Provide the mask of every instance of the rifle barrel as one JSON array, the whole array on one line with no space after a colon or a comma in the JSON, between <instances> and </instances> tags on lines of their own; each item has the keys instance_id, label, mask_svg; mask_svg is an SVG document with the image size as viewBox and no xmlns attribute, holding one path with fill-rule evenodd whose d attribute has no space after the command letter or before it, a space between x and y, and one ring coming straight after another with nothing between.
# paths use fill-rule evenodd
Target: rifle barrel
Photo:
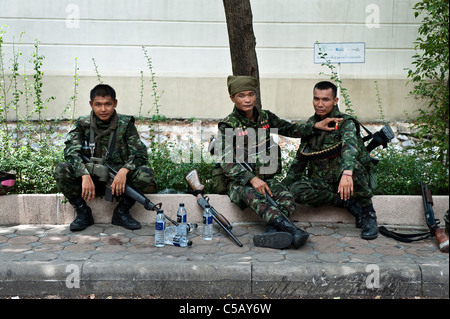
<instances>
[{"instance_id":1,"label":"rifle barrel","mask_svg":"<svg viewBox=\"0 0 450 319\"><path fill-rule=\"evenodd\" d=\"M217 222L222 229L234 240L239 247L242 247L243 245L234 235L214 214L212 214L213 219Z\"/></svg>"},{"instance_id":2,"label":"rifle barrel","mask_svg":"<svg viewBox=\"0 0 450 319\"><path fill-rule=\"evenodd\" d=\"M422 181L420 182L422 193L423 202L425 213L426 222L433 237L435 235L440 251L448 254L449 250L449 238L448 234L446 234L444 229L438 226L438 223L435 218L433 208L433 202L431 192L427 185L423 185Z\"/></svg>"}]
</instances>

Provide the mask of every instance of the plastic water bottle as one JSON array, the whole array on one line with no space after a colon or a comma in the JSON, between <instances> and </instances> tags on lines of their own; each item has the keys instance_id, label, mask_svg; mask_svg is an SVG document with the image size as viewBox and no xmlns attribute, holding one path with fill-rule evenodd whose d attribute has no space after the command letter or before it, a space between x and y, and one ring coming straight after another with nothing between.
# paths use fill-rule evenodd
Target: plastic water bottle
<instances>
[{"instance_id":1,"label":"plastic water bottle","mask_svg":"<svg viewBox=\"0 0 450 319\"><path fill-rule=\"evenodd\" d=\"M177 222L180 224L186 224L187 222L187 213L185 208L184 203L180 203L177 212Z\"/></svg>"},{"instance_id":2,"label":"plastic water bottle","mask_svg":"<svg viewBox=\"0 0 450 319\"><path fill-rule=\"evenodd\" d=\"M187 224L178 224L177 229L177 234L183 236L187 236L189 229L189 225Z\"/></svg>"},{"instance_id":3,"label":"plastic water bottle","mask_svg":"<svg viewBox=\"0 0 450 319\"><path fill-rule=\"evenodd\" d=\"M195 231L195 229L199 228L198 227L198 224L194 223L187 223L188 229L188 233L191 233Z\"/></svg>"},{"instance_id":4,"label":"plastic water bottle","mask_svg":"<svg viewBox=\"0 0 450 319\"><path fill-rule=\"evenodd\" d=\"M185 208L184 203L180 203L177 212L177 217L178 229L179 235L186 236L187 236L188 231L187 220L187 213Z\"/></svg>"},{"instance_id":5,"label":"plastic water bottle","mask_svg":"<svg viewBox=\"0 0 450 319\"><path fill-rule=\"evenodd\" d=\"M205 207L203 214L203 239L206 240L212 240L213 236L213 226L212 221L213 219L212 214L210 211L210 206L208 203Z\"/></svg>"},{"instance_id":6,"label":"plastic water bottle","mask_svg":"<svg viewBox=\"0 0 450 319\"><path fill-rule=\"evenodd\" d=\"M177 227L178 226L168 226L167 228L166 226L165 233L165 239L167 239L173 237L178 234Z\"/></svg>"},{"instance_id":7,"label":"plastic water bottle","mask_svg":"<svg viewBox=\"0 0 450 319\"><path fill-rule=\"evenodd\" d=\"M166 228L165 233L165 244L172 245L180 247L187 247L192 246L192 241L187 239L186 236L180 235L179 232L178 227L174 226L170 226Z\"/></svg>"},{"instance_id":8,"label":"plastic water bottle","mask_svg":"<svg viewBox=\"0 0 450 319\"><path fill-rule=\"evenodd\" d=\"M165 245L165 218L164 214L162 210L159 210L156 217L155 228L155 246L158 247L164 247Z\"/></svg>"}]
</instances>

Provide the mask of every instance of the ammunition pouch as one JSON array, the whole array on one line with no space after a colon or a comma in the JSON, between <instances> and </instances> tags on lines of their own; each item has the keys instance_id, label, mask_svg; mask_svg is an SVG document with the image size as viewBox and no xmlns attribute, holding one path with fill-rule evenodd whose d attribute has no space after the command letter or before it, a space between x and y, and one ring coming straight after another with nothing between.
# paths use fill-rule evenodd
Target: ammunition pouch
<instances>
[{"instance_id":1,"label":"ammunition pouch","mask_svg":"<svg viewBox=\"0 0 450 319\"><path fill-rule=\"evenodd\" d=\"M216 163L213 169L212 174L212 187L214 192L218 194L226 194L227 192L227 187L228 181L219 163Z\"/></svg>"},{"instance_id":2,"label":"ammunition pouch","mask_svg":"<svg viewBox=\"0 0 450 319\"><path fill-rule=\"evenodd\" d=\"M90 175L98 177L99 181L104 182L108 182L110 178L109 169L108 167L104 165L105 161L106 160L102 158L92 157L90 159L91 163L85 163L85 166L88 171Z\"/></svg>"}]
</instances>

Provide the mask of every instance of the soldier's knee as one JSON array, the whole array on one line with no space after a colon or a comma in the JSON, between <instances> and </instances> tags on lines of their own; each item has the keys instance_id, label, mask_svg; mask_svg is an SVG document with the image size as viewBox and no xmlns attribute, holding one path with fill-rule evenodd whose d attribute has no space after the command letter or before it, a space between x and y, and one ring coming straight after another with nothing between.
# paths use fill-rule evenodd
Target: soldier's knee
<instances>
[{"instance_id":1,"label":"soldier's knee","mask_svg":"<svg viewBox=\"0 0 450 319\"><path fill-rule=\"evenodd\" d=\"M59 163L55 168L53 175L55 179L57 179L71 175L73 170L71 165L70 164L66 162L61 162L63 163Z\"/></svg>"},{"instance_id":2,"label":"soldier's knee","mask_svg":"<svg viewBox=\"0 0 450 319\"><path fill-rule=\"evenodd\" d=\"M156 192L157 185L156 184L155 177L153 172L149 167L145 166L140 166L136 168L136 169L132 183L139 187L142 192L147 193L152 193Z\"/></svg>"}]
</instances>

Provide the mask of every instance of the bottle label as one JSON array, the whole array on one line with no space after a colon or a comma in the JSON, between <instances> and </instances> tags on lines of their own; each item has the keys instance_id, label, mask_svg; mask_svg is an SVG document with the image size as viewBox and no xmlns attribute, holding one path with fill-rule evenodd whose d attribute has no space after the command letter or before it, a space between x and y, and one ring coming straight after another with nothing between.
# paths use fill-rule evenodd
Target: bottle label
<instances>
[{"instance_id":1,"label":"bottle label","mask_svg":"<svg viewBox=\"0 0 450 319\"><path fill-rule=\"evenodd\" d=\"M186 218L186 214L182 214L184 215L177 215L177 222L180 223L186 223L187 219Z\"/></svg>"},{"instance_id":2,"label":"bottle label","mask_svg":"<svg viewBox=\"0 0 450 319\"><path fill-rule=\"evenodd\" d=\"M164 221L157 221L155 224L155 228L157 231L162 230L164 230L164 225L165 227L164 223L165 225Z\"/></svg>"},{"instance_id":3,"label":"bottle label","mask_svg":"<svg viewBox=\"0 0 450 319\"><path fill-rule=\"evenodd\" d=\"M212 216L208 216L207 218L207 216L203 216L203 224L207 225L208 224L212 224Z\"/></svg>"},{"instance_id":4,"label":"bottle label","mask_svg":"<svg viewBox=\"0 0 450 319\"><path fill-rule=\"evenodd\" d=\"M174 235L173 241L173 245L176 246L180 247L181 246L180 244L181 236L177 235L175 237Z\"/></svg>"}]
</instances>

